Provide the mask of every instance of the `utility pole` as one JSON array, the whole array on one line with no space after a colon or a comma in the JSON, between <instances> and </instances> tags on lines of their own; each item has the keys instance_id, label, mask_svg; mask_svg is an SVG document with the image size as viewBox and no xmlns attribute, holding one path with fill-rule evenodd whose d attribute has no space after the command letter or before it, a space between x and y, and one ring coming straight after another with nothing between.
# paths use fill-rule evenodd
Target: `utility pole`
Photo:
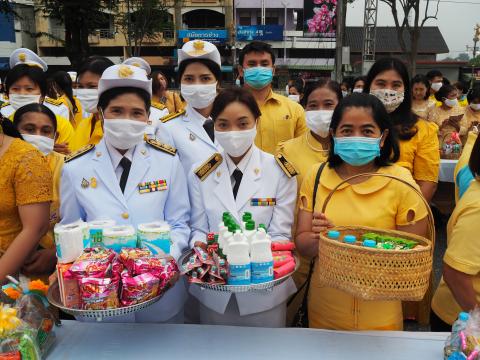
<instances>
[{"instance_id":1,"label":"utility pole","mask_svg":"<svg viewBox=\"0 0 480 360\"><path fill-rule=\"evenodd\" d=\"M378 0L365 0L364 25L363 47L362 56L362 75L366 75L371 67L375 61L376 30L377 18Z\"/></svg>"},{"instance_id":2,"label":"utility pole","mask_svg":"<svg viewBox=\"0 0 480 360\"><path fill-rule=\"evenodd\" d=\"M474 42L473 51L472 70L471 78L470 89L472 89L474 85L475 81L475 75L474 77L475 71L474 72L475 66L475 60L476 56L477 44L480 40L480 24L477 24L475 27L475 32L473 40Z\"/></svg>"},{"instance_id":3,"label":"utility pole","mask_svg":"<svg viewBox=\"0 0 480 360\"><path fill-rule=\"evenodd\" d=\"M265 25L266 10L265 7L266 6L265 4L266 0L261 0L261 25Z\"/></svg>"},{"instance_id":4,"label":"utility pole","mask_svg":"<svg viewBox=\"0 0 480 360\"><path fill-rule=\"evenodd\" d=\"M287 47L286 42L287 38L286 34L287 28L287 6L290 4L287 2L283 2L282 0L282 4L284 7L284 20L283 39L284 48L283 57L284 60L283 63L285 67L287 64L287 53L286 55L287 49L286 51Z\"/></svg>"},{"instance_id":5,"label":"utility pole","mask_svg":"<svg viewBox=\"0 0 480 360\"><path fill-rule=\"evenodd\" d=\"M335 80L340 83L343 77L342 70L343 66L342 65L342 52L344 44L346 23L345 25L346 14L346 10L347 0L337 0L337 12L336 41L335 64Z\"/></svg>"}]
</instances>

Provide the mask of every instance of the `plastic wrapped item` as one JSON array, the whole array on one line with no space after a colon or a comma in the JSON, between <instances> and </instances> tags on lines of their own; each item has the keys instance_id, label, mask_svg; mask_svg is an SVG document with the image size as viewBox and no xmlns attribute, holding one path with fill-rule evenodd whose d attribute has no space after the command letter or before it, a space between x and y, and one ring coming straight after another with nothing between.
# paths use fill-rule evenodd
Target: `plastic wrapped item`
<instances>
[{"instance_id":1,"label":"plastic wrapped item","mask_svg":"<svg viewBox=\"0 0 480 360\"><path fill-rule=\"evenodd\" d=\"M151 256L152 254L149 249L129 248L123 248L120 253L119 256L119 260L132 275L134 273L135 261L136 260L147 257Z\"/></svg>"},{"instance_id":2,"label":"plastic wrapped item","mask_svg":"<svg viewBox=\"0 0 480 360\"><path fill-rule=\"evenodd\" d=\"M122 275L122 281L121 304L123 306L128 306L137 304L155 298L160 292L160 288L159 286L160 282L159 278L150 273L147 273L135 276L131 276L127 270Z\"/></svg>"},{"instance_id":3,"label":"plastic wrapped item","mask_svg":"<svg viewBox=\"0 0 480 360\"><path fill-rule=\"evenodd\" d=\"M272 242L271 250L274 251L292 251L295 249L295 245L293 242L287 241L274 241L276 242Z\"/></svg>"},{"instance_id":4,"label":"plastic wrapped item","mask_svg":"<svg viewBox=\"0 0 480 360\"><path fill-rule=\"evenodd\" d=\"M117 308L119 305L119 286L120 278L81 278L79 281L80 292L82 303L82 308L86 310L101 310Z\"/></svg>"},{"instance_id":5,"label":"plastic wrapped item","mask_svg":"<svg viewBox=\"0 0 480 360\"><path fill-rule=\"evenodd\" d=\"M444 359L453 360L461 359L474 360L480 359L480 309L477 308L469 313L463 312L460 313L458 318L452 326L452 332L445 342L444 353Z\"/></svg>"},{"instance_id":6,"label":"plastic wrapped item","mask_svg":"<svg viewBox=\"0 0 480 360\"><path fill-rule=\"evenodd\" d=\"M74 274L77 278L82 277L92 277L101 278L107 276L109 272L112 268L112 262L115 257L115 253L111 250L102 248L88 248L90 249L85 249L82 255L78 257L71 267L69 271Z\"/></svg>"}]
</instances>

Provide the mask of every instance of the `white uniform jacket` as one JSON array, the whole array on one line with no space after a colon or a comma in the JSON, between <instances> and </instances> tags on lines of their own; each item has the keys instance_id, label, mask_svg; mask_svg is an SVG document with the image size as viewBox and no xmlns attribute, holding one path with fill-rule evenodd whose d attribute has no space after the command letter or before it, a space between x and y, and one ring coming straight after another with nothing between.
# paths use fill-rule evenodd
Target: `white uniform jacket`
<instances>
[{"instance_id":1,"label":"white uniform jacket","mask_svg":"<svg viewBox=\"0 0 480 360\"><path fill-rule=\"evenodd\" d=\"M289 177L276 162L273 155L264 152L253 145L252 154L242 178L236 200L233 196L232 185L229 170L225 160L202 181L193 171L202 164L195 164L189 175L189 190L192 207L191 222L192 232L189 246L193 246L196 241L206 241L206 235L210 232L218 232L218 225L221 221L223 212L229 211L235 219L237 223L241 224L243 212L250 212L257 226L261 223L265 224L273 241L280 240L290 240L297 194L297 185L295 177ZM296 289L293 280L290 279L270 292L256 294L252 293L243 293L235 294L241 315L246 315L266 311L284 302ZM202 304L219 313L224 313L232 294L215 292L204 290L197 286L190 286L190 291ZM275 199L275 206L255 206L253 199L271 198ZM229 156L221 152L222 157Z\"/></svg>"}]
</instances>

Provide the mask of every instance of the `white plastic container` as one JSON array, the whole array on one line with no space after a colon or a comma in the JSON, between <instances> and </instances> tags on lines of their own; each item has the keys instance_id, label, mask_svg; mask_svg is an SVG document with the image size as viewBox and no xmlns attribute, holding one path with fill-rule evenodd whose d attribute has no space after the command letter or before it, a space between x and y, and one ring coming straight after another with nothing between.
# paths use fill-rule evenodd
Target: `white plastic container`
<instances>
[{"instance_id":1,"label":"white plastic container","mask_svg":"<svg viewBox=\"0 0 480 360\"><path fill-rule=\"evenodd\" d=\"M233 230L233 226L232 228L228 229L224 232L222 243L223 243L223 247L222 250L224 255L227 255L228 253L229 242L230 242L233 237L234 233L229 230Z\"/></svg>"},{"instance_id":2,"label":"white plastic container","mask_svg":"<svg viewBox=\"0 0 480 360\"><path fill-rule=\"evenodd\" d=\"M251 247L252 242L257 233L257 232L255 229L255 223L252 221L246 223L245 228L244 234L247 240L250 247Z\"/></svg>"},{"instance_id":3,"label":"white plastic container","mask_svg":"<svg viewBox=\"0 0 480 360\"><path fill-rule=\"evenodd\" d=\"M218 226L218 240L219 248L222 249L223 249L224 242L224 238L227 231L228 233L228 229L225 225L224 222L221 222Z\"/></svg>"},{"instance_id":4,"label":"white plastic container","mask_svg":"<svg viewBox=\"0 0 480 360\"><path fill-rule=\"evenodd\" d=\"M251 282L254 284L258 284L266 282L272 281L274 277L273 270L273 257L271 249L271 240L268 239L267 234L263 231L258 231L256 235L252 241L250 250L251 254L251 268L252 272L251 277Z\"/></svg>"},{"instance_id":5,"label":"white plastic container","mask_svg":"<svg viewBox=\"0 0 480 360\"><path fill-rule=\"evenodd\" d=\"M251 269L248 243L244 235L238 231L233 235L233 240L229 242L227 259L229 267L228 285L249 285L251 282Z\"/></svg>"}]
</instances>

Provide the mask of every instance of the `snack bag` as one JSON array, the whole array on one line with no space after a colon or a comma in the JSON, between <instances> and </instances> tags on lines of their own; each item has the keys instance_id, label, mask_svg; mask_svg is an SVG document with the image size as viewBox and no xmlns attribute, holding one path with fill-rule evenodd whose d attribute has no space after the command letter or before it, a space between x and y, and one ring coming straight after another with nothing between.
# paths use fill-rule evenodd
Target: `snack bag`
<instances>
[{"instance_id":1,"label":"snack bag","mask_svg":"<svg viewBox=\"0 0 480 360\"><path fill-rule=\"evenodd\" d=\"M130 276L126 270L122 275L122 283L121 302L122 306L128 306L137 304L155 298L159 293L159 285L160 281L159 278L149 273L142 274L135 276Z\"/></svg>"},{"instance_id":2,"label":"snack bag","mask_svg":"<svg viewBox=\"0 0 480 360\"><path fill-rule=\"evenodd\" d=\"M79 281L80 292L82 303L82 308L86 310L101 310L117 308L119 305L119 299L118 295L120 278L105 278L101 279L95 278L81 278Z\"/></svg>"}]
</instances>

